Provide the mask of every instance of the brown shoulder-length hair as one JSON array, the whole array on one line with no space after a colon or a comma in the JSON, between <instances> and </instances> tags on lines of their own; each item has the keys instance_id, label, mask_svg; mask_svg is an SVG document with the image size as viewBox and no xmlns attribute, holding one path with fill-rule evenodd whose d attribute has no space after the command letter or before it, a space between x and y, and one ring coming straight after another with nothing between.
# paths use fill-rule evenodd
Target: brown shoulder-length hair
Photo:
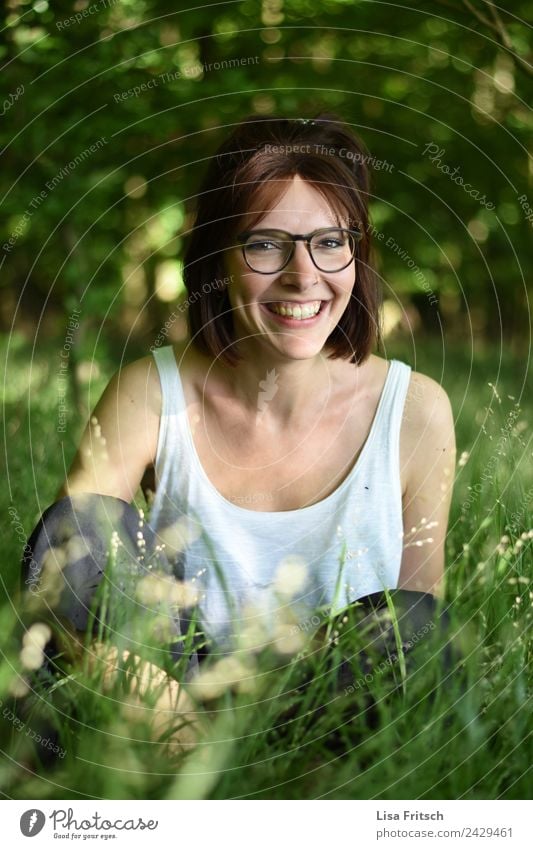
<instances>
[{"instance_id":1,"label":"brown shoulder-length hair","mask_svg":"<svg viewBox=\"0 0 533 849\"><path fill-rule=\"evenodd\" d=\"M355 284L348 307L325 343L331 358L344 358L356 363L364 362L379 339L379 318L382 291L370 260L371 246L368 207L369 188L368 155L362 143L340 117L333 113L321 113L313 119L249 116L239 123L213 156L197 196L196 216L184 257L184 280L188 295L188 322L192 342L201 351L235 366L240 358L234 346L235 339L232 313L227 291L223 257L224 250L233 245L243 219L254 210L260 210L253 220L247 220L247 228L252 227L276 202L290 179L297 175L308 182L325 197L334 213L349 226L359 228L363 237L357 244L354 270Z\"/></svg>"}]
</instances>

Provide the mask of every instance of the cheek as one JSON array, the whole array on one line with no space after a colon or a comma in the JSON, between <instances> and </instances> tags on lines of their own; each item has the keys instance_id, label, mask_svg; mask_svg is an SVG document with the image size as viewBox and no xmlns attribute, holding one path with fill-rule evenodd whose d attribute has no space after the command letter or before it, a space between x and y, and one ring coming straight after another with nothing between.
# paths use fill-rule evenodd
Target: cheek
<instances>
[{"instance_id":1,"label":"cheek","mask_svg":"<svg viewBox=\"0 0 533 849\"><path fill-rule=\"evenodd\" d=\"M268 285L263 277L256 275L247 268L243 269L235 268L233 279L231 284L236 295L241 301L248 304L262 298L264 292L268 290Z\"/></svg>"},{"instance_id":2,"label":"cheek","mask_svg":"<svg viewBox=\"0 0 533 849\"><path fill-rule=\"evenodd\" d=\"M351 295L355 288L357 280L357 272L356 267L350 269L350 273L347 277L347 286L346 290L349 295Z\"/></svg>"},{"instance_id":3,"label":"cheek","mask_svg":"<svg viewBox=\"0 0 533 849\"><path fill-rule=\"evenodd\" d=\"M245 312L249 311L252 307L257 308L256 302L261 299L261 295L263 290L263 286L258 284L252 277L234 267L233 272L228 288L228 295L231 307L235 309L244 308Z\"/></svg>"},{"instance_id":4,"label":"cheek","mask_svg":"<svg viewBox=\"0 0 533 849\"><path fill-rule=\"evenodd\" d=\"M344 299L349 300L351 296L355 286L355 280L353 270L351 273L346 275L343 279L339 280L337 284L337 292L339 296Z\"/></svg>"},{"instance_id":5,"label":"cheek","mask_svg":"<svg viewBox=\"0 0 533 849\"><path fill-rule=\"evenodd\" d=\"M243 272L240 267L239 262L232 257L225 260L223 264L224 275L227 281L227 293L232 305L237 298L241 302L246 292L246 283L243 279Z\"/></svg>"}]
</instances>

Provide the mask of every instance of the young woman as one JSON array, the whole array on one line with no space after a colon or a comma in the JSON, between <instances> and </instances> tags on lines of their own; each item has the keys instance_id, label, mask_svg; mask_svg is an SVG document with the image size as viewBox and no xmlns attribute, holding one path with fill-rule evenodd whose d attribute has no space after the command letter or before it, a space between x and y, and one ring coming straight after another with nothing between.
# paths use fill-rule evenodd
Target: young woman
<instances>
[{"instance_id":1,"label":"young woman","mask_svg":"<svg viewBox=\"0 0 533 849\"><path fill-rule=\"evenodd\" d=\"M131 503L148 468L155 469L155 494L149 524L154 543L165 541L175 577L196 582L201 623L211 640L224 642L248 601L276 614L278 575L295 576L296 597L311 608L329 604L336 609L389 588L437 597L442 594L445 540L455 463L453 419L449 401L440 384L400 363L374 354L379 335L379 281L371 266L371 230L368 213L369 184L364 147L336 115L323 114L312 120L252 117L240 123L215 154L198 194L197 213L185 258L190 338L182 346L165 346L117 371L98 404L47 522L53 525L80 493L93 493ZM77 602L86 610L90 593Z\"/></svg>"}]
</instances>

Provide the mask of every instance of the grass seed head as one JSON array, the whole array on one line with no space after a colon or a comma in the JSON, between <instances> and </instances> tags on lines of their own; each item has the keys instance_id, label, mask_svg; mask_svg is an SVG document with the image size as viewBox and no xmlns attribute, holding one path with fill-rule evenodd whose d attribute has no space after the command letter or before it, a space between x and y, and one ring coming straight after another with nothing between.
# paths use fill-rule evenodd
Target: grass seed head
<instances>
[{"instance_id":1,"label":"grass seed head","mask_svg":"<svg viewBox=\"0 0 533 849\"><path fill-rule=\"evenodd\" d=\"M279 562L274 578L274 591L279 595L290 598L294 596L304 588L307 580L307 567L305 561L300 557L296 555L290 555Z\"/></svg>"}]
</instances>

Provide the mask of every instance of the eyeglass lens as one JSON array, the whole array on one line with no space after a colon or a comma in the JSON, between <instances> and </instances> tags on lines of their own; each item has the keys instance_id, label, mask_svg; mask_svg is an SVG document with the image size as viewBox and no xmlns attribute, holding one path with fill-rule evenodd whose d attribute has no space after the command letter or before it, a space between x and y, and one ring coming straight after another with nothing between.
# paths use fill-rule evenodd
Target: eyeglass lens
<instances>
[{"instance_id":1,"label":"eyeglass lens","mask_svg":"<svg viewBox=\"0 0 533 849\"><path fill-rule=\"evenodd\" d=\"M293 248L294 242L286 233L274 231L263 231L250 235L244 245L245 258L249 266L258 272L271 273L282 269L287 262ZM333 229L314 234L310 240L310 248L313 261L319 269L331 272L345 268L352 261L355 245L355 241L351 233L341 229Z\"/></svg>"}]
</instances>

